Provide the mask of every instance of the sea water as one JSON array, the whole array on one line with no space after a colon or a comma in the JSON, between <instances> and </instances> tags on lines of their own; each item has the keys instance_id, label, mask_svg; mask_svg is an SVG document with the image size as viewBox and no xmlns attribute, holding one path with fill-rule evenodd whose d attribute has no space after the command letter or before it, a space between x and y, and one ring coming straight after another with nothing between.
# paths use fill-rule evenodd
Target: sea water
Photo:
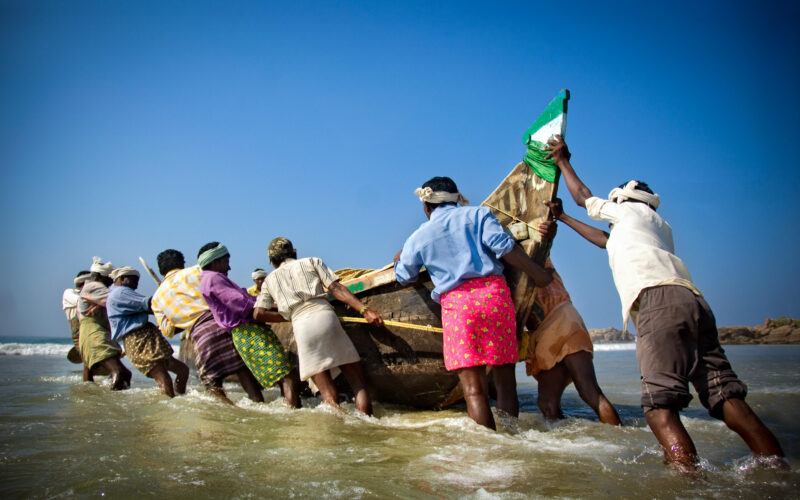
<instances>
[{"instance_id":1,"label":"sea water","mask_svg":"<svg viewBox=\"0 0 800 500\"><path fill-rule=\"evenodd\" d=\"M564 498L620 497L631 498L784 498L800 496L800 346L730 346L726 349L736 371L749 385L748 402L779 438L793 470L779 471L755 467L743 442L722 423L709 417L695 398L682 419L695 441L702 461L702 472L687 478L665 467L657 442L646 426L639 404L639 380L633 345L596 346L595 363L599 384L620 413L624 427L603 426L570 386L564 394L563 409L568 418L557 422L544 421L536 406L536 384L519 364L517 374L522 416L518 419L498 419L498 433L478 426L468 418L462 405L442 411L425 411L376 403L374 418L354 414L352 403L344 403L342 413L320 404L319 398L304 399L301 411L285 408L276 389L265 391L266 403L253 404L235 383L224 386L237 406L225 405L204 394L194 378L186 395L170 400L135 369L132 390L111 392L107 378L99 377L96 383L82 383L80 367L66 361L70 339L0 338L0 495L4 498L107 497L214 498L522 498L541 497Z\"/></svg>"}]
</instances>

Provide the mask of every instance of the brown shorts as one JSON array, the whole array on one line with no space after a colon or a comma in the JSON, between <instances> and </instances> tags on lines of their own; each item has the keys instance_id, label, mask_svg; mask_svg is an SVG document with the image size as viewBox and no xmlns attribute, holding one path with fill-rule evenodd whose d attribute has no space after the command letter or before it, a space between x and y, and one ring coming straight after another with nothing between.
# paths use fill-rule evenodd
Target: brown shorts
<instances>
[{"instance_id":1,"label":"brown shorts","mask_svg":"<svg viewBox=\"0 0 800 500\"><path fill-rule=\"evenodd\" d=\"M674 285L645 288L638 297L637 340L636 352L642 379L642 395L641 404L644 410L663 408L678 411L686 407L692 398L688 388L689 381L695 388L701 402L713 417L722 419L722 403L729 399L743 399L747 392L746 385L737 378L719 343L715 319L706 301L685 287Z\"/></svg>"},{"instance_id":2,"label":"brown shorts","mask_svg":"<svg viewBox=\"0 0 800 500\"><path fill-rule=\"evenodd\" d=\"M170 345L157 327L151 323L147 324L126 334L123 338L125 348L126 356L133 366L144 375L149 376L150 371L160 363L164 361L168 361L172 356L174 351Z\"/></svg>"}]
</instances>

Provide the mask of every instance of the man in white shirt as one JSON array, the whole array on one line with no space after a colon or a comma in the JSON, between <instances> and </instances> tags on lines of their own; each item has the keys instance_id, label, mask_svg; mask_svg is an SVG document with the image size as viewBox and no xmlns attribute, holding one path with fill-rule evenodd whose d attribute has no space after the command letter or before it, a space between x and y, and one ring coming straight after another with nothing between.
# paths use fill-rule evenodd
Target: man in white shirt
<instances>
[{"instance_id":1,"label":"man in white shirt","mask_svg":"<svg viewBox=\"0 0 800 500\"><path fill-rule=\"evenodd\" d=\"M590 218L610 222L610 233L582 223L563 213L560 202L550 203L554 216L599 247L608 250L610 267L621 299L624 327L632 317L637 330L637 357L642 378L642 404L648 424L664 450L666 461L679 469L694 469L697 464L697 451L679 416L679 411L686 407L691 399L688 388L689 381L693 384L702 403L713 417L720 419L741 436L756 456L773 458L768 462L786 467L783 452L777 440L744 400L748 388L736 376L719 343L714 316L699 290L694 286L687 268L675 254L671 226L656 213L660 200L644 182L631 181L611 191L608 201L595 197L578 177L569 161L570 153L562 138L557 136L548 143L549 156L559 168L575 203L586 208Z\"/></svg>"}]
</instances>

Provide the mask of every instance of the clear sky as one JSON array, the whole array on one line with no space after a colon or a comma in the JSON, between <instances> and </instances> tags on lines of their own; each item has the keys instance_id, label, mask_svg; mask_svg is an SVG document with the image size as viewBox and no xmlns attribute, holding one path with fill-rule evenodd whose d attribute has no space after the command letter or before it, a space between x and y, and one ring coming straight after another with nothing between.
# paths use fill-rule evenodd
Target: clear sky
<instances>
[{"instance_id":1,"label":"clear sky","mask_svg":"<svg viewBox=\"0 0 800 500\"><path fill-rule=\"evenodd\" d=\"M206 241L221 240L231 250L232 279L249 287L252 268L267 267L266 244L278 234L293 239L301 256L320 255L332 268L384 266L425 217L413 189L434 175L450 175L470 200L482 201L524 155L523 132L562 87L571 90L567 137L576 170L597 196L634 177L646 181L662 196L659 212L672 224L677 249L722 325L754 325L780 315L800 316L798 133L800 129L800 5L796 2L436 2L142 2L0 0L0 230L2 335L70 335L60 305L62 291L95 254L118 265L137 265L141 255L154 267L157 253L166 248L180 249L191 264ZM589 328L621 327L621 312L605 254L562 226L553 249L552 258ZM564 190L566 212L589 222ZM156 286L143 275L141 292L151 294Z\"/></svg>"}]
</instances>

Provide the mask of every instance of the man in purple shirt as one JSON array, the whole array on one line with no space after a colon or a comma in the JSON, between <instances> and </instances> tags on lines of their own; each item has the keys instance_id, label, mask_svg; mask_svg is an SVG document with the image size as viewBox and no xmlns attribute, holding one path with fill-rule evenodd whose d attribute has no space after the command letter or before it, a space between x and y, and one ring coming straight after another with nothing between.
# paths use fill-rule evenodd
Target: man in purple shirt
<instances>
[{"instance_id":1,"label":"man in purple shirt","mask_svg":"<svg viewBox=\"0 0 800 500\"><path fill-rule=\"evenodd\" d=\"M253 315L256 298L232 281L227 275L230 268L230 255L225 247L217 242L212 242L201 248L201 255L205 252L214 252L213 259L202 267L201 282L201 292L217 324L230 332L234 345L251 373L262 387L269 388L279 381L282 394L287 405L294 408L300 408L299 390L300 382L297 370L293 368L279 340L272 330L266 325L255 323ZM270 319L277 321L285 321L278 313L272 313Z\"/></svg>"}]
</instances>

